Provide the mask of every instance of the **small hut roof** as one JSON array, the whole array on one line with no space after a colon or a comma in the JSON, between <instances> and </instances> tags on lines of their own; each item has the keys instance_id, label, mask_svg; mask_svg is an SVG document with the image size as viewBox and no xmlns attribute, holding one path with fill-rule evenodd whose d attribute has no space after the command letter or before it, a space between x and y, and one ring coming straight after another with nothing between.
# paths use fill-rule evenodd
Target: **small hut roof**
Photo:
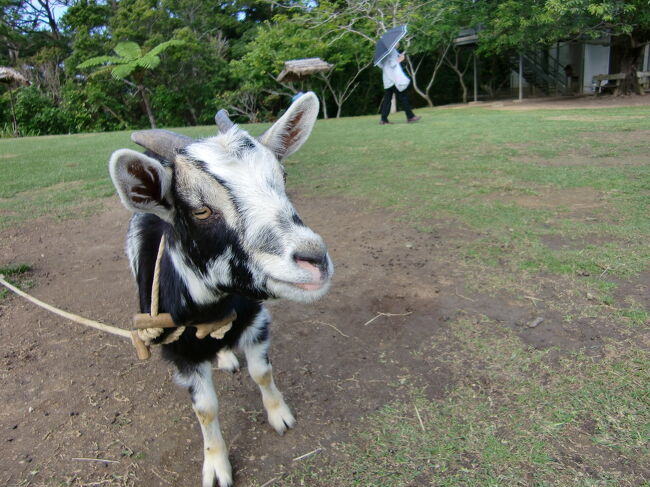
<instances>
[{"instance_id":1,"label":"small hut roof","mask_svg":"<svg viewBox=\"0 0 650 487\"><path fill-rule=\"evenodd\" d=\"M326 62L319 58L305 58L303 59L289 60L284 63L284 69L278 76L276 80L280 82L289 82L298 81L310 75L320 72L325 72L331 70L335 65Z\"/></svg>"},{"instance_id":2,"label":"small hut roof","mask_svg":"<svg viewBox=\"0 0 650 487\"><path fill-rule=\"evenodd\" d=\"M20 84L25 85L29 85L30 83L25 77L13 68L5 67L0 66L0 81L2 82Z\"/></svg>"}]
</instances>

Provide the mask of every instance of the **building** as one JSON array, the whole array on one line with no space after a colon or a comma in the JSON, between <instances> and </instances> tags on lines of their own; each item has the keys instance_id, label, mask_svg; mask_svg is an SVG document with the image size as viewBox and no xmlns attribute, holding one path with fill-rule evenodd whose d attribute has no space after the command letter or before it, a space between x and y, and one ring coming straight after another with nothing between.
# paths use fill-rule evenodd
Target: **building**
<instances>
[{"instance_id":1,"label":"building","mask_svg":"<svg viewBox=\"0 0 650 487\"><path fill-rule=\"evenodd\" d=\"M584 94L594 94L600 90L600 83L594 80L594 76L607 75L614 75L620 72L620 52L613 47L609 36L600 39L559 42L549 48L525 53L521 55L523 67L523 87L526 92L533 95ZM639 72L650 72L650 46L646 45ZM513 61L513 70L511 74L511 86L515 89L519 89L519 70Z\"/></svg>"},{"instance_id":2,"label":"building","mask_svg":"<svg viewBox=\"0 0 650 487\"><path fill-rule=\"evenodd\" d=\"M515 96L535 96L585 94L594 94L609 86L616 86L621 77L620 73L621 53L612 43L610 36L597 39L559 42L548 48L526 51L520 54L513 54L507 58L511 69L509 93L502 95ZM480 34L480 29L462 29L454 41L455 46L466 46L472 49L476 47ZM650 84L650 45L646 45L641 64L637 69L643 76L643 84L648 88ZM474 71L475 86L479 84L476 77L480 77L480 69L475 66ZM594 79L594 77L608 78L610 79Z\"/></svg>"}]
</instances>

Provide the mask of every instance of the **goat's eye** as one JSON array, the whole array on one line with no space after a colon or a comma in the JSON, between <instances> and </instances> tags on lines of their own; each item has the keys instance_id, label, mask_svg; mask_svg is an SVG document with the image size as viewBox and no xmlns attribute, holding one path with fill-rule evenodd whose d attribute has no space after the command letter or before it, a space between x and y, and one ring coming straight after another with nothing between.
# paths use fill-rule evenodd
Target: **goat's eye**
<instances>
[{"instance_id":1,"label":"goat's eye","mask_svg":"<svg viewBox=\"0 0 650 487\"><path fill-rule=\"evenodd\" d=\"M199 207L201 208L193 209L192 213L194 217L195 218L199 220L204 220L208 218L212 215L212 211L210 208L206 207Z\"/></svg>"}]
</instances>

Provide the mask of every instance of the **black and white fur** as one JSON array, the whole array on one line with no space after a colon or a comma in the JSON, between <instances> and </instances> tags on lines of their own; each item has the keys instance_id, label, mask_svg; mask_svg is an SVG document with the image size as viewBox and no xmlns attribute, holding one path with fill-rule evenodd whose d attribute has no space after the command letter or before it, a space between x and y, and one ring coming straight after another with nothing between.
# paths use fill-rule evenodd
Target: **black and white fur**
<instances>
[{"instance_id":1,"label":"black and white fur","mask_svg":"<svg viewBox=\"0 0 650 487\"><path fill-rule=\"evenodd\" d=\"M109 162L110 173L123 204L135 213L130 222L127 238L127 252L139 291L141 313L149 312L153 271L158 247L162 234L166 236L166 248L161 263L159 311L171 313L175 323L188 325L215 321L236 310L237 318L223 339L196 339L193 328L188 327L178 341L162 346L162 354L177 367L176 381L190 392L194 410L200 422L204 440L203 487L212 487L216 481L223 487L232 485L231 468L218 420L218 400L213 386L211 361L217 356L219 369L235 370L239 367L233 349L243 350L250 375L260 388L269 422L280 435L295 424L295 419L274 383L268 358L270 316L262 301L272 297L307 302L320 298L329 288L333 267L322 238L304 225L285 193L283 160L298 149L311 133L318 111L318 99L312 92L300 97L277 122L258 140L234 125L215 137L189 143L168 161L151 147L147 155L127 149L116 150Z\"/></svg>"}]
</instances>

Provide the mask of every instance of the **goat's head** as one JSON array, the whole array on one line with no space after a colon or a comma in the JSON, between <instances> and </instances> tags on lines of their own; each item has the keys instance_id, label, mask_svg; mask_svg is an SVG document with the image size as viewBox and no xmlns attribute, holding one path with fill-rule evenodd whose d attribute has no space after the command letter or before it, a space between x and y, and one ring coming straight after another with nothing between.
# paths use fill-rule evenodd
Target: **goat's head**
<instances>
[{"instance_id":1,"label":"goat's head","mask_svg":"<svg viewBox=\"0 0 650 487\"><path fill-rule=\"evenodd\" d=\"M285 192L283 160L301 147L310 134L318 113L318 99L312 92L299 98L273 126L256 140L232 123L222 110L216 117L221 134L200 141L166 131L145 131L133 134L132 139L160 158L160 160L126 148L114 152L109 163L110 173L122 201L127 208L135 212L153 213L170 224L175 238L169 247L171 257L196 302L209 302L219 293L234 292L260 299L276 297L308 302L321 297L329 288L333 267L322 238L302 223Z\"/></svg>"}]
</instances>

